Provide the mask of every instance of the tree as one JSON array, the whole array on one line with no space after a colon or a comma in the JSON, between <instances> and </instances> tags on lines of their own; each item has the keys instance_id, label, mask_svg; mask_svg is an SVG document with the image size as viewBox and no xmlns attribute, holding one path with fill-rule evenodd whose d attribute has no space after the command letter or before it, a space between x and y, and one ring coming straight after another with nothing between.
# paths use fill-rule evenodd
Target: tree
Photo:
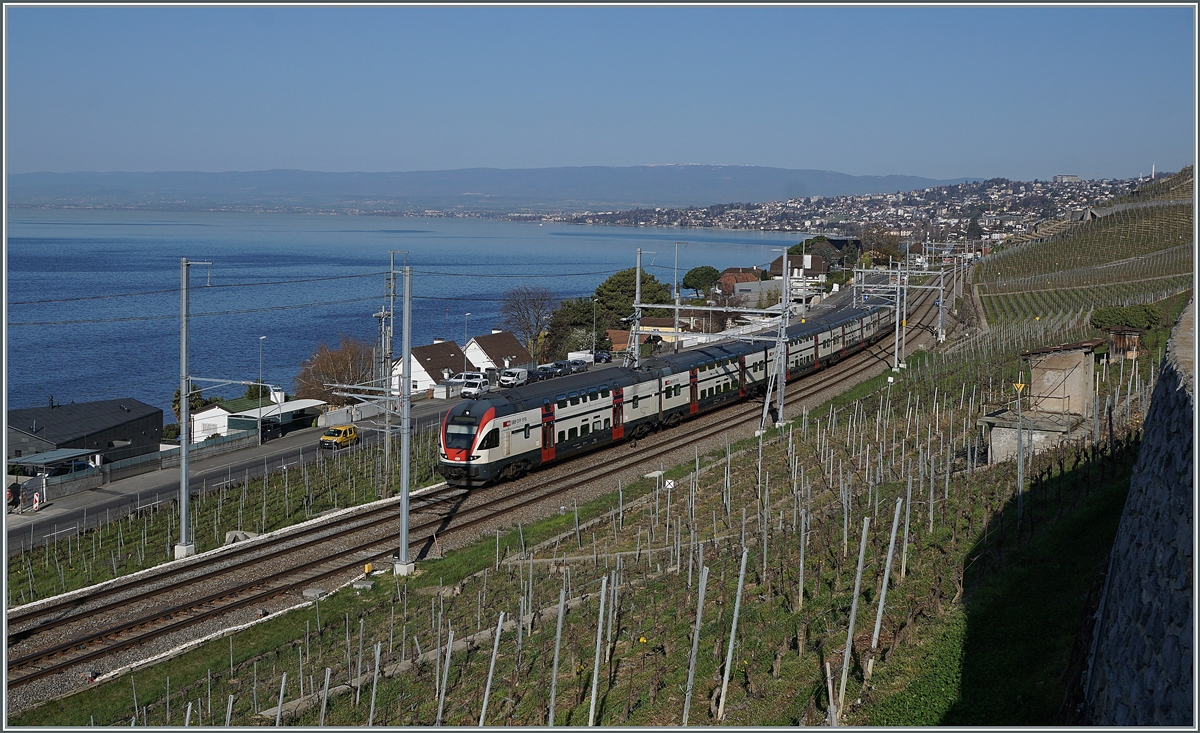
<instances>
[{"instance_id":1,"label":"tree","mask_svg":"<svg viewBox=\"0 0 1200 733\"><path fill-rule=\"evenodd\" d=\"M189 411L191 415L195 415L199 411L208 406L223 401L220 397L210 399L203 397L201 390L192 385L189 401ZM177 388L174 393L172 403L172 408L174 412L177 423L179 422L181 417L180 410L180 402L181 388Z\"/></svg>"},{"instance_id":2,"label":"tree","mask_svg":"<svg viewBox=\"0 0 1200 733\"><path fill-rule=\"evenodd\" d=\"M597 306L600 313L614 320L626 318L633 314L633 304L635 292L635 267L617 272L608 278L596 288L595 295L598 300ZM668 304L672 302L667 288L652 275L643 270L641 274L642 303ZM669 310L653 309L643 313L643 317L654 316L664 317L671 314Z\"/></svg>"},{"instance_id":3,"label":"tree","mask_svg":"<svg viewBox=\"0 0 1200 733\"><path fill-rule=\"evenodd\" d=\"M819 235L805 240L801 243L794 245L787 250L789 255L813 254L815 246L820 243L828 243L828 238L823 235Z\"/></svg>"},{"instance_id":4,"label":"tree","mask_svg":"<svg viewBox=\"0 0 1200 733\"><path fill-rule=\"evenodd\" d=\"M883 227L878 225L872 225L864 229L860 237L862 244L863 252L873 250L885 258L890 256L894 259L903 259L903 254L900 248L899 236L891 233Z\"/></svg>"},{"instance_id":5,"label":"tree","mask_svg":"<svg viewBox=\"0 0 1200 733\"><path fill-rule=\"evenodd\" d=\"M368 343L343 335L337 349L331 349L326 343L321 343L313 354L303 362L295 380L297 397L322 400L333 406L342 406L350 403L351 399L333 394L334 389L325 385L334 384L357 384L372 380L374 363L372 346Z\"/></svg>"},{"instance_id":6,"label":"tree","mask_svg":"<svg viewBox=\"0 0 1200 733\"><path fill-rule=\"evenodd\" d=\"M252 384L247 386L247 388L244 394L244 398L253 400L257 399L270 400L271 396L270 392L270 388L265 385Z\"/></svg>"},{"instance_id":7,"label":"tree","mask_svg":"<svg viewBox=\"0 0 1200 733\"><path fill-rule=\"evenodd\" d=\"M596 328L595 341L596 349L605 349L611 346L605 330L617 322L612 316L601 311L598 302L594 311L591 297L564 299L553 313L546 334L544 346L548 359L564 359L567 353L574 350L591 350L593 342L593 322Z\"/></svg>"},{"instance_id":8,"label":"tree","mask_svg":"<svg viewBox=\"0 0 1200 733\"><path fill-rule=\"evenodd\" d=\"M545 345L544 338L555 311L556 300L550 290L541 286L526 285L512 288L504 293L500 314L501 323L516 336L525 346L536 362L540 362Z\"/></svg>"},{"instance_id":9,"label":"tree","mask_svg":"<svg viewBox=\"0 0 1200 733\"><path fill-rule=\"evenodd\" d=\"M698 298L705 294L719 281L720 273L717 269L711 266L706 265L693 268L686 273L682 282L682 287L692 289Z\"/></svg>"},{"instance_id":10,"label":"tree","mask_svg":"<svg viewBox=\"0 0 1200 733\"><path fill-rule=\"evenodd\" d=\"M983 235L983 231L977 218L972 218L969 222L965 233L966 239L973 240L981 239Z\"/></svg>"},{"instance_id":11,"label":"tree","mask_svg":"<svg viewBox=\"0 0 1200 733\"><path fill-rule=\"evenodd\" d=\"M742 308L747 307L747 297L743 294L727 294L719 292L713 292L713 299L714 306L727 309ZM712 333L723 331L729 325L731 320L736 318L737 314L731 310L711 312L710 318L706 323L706 331Z\"/></svg>"}]
</instances>

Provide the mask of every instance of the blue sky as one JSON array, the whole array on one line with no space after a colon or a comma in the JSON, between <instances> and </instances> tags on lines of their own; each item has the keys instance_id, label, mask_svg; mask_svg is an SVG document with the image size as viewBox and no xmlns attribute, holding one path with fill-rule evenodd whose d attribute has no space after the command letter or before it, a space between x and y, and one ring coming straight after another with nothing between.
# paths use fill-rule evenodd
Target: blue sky
<instances>
[{"instance_id":1,"label":"blue sky","mask_svg":"<svg viewBox=\"0 0 1200 733\"><path fill-rule=\"evenodd\" d=\"M1064 172L1093 177L1131 177L1157 169L1177 170L1195 159L1195 15L1192 7L690 7L458 7L5 7L6 166L9 173L44 171L265 170L375 171L692 163L827 169L851 174L1041 178Z\"/></svg>"}]
</instances>

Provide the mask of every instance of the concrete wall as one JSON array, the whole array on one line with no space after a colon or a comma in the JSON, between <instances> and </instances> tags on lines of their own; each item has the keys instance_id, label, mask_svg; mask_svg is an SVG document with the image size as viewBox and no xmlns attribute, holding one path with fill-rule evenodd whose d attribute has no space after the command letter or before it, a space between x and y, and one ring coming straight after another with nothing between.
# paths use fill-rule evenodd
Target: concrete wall
<instances>
[{"instance_id":1,"label":"concrete wall","mask_svg":"<svg viewBox=\"0 0 1200 733\"><path fill-rule=\"evenodd\" d=\"M996 463L1016 459L1017 453L1017 428L993 427L990 432L989 463ZM1068 437L1068 433L1031 430L1026 420L1024 432L1024 448L1027 460L1033 454L1039 453L1060 443Z\"/></svg>"},{"instance_id":2,"label":"concrete wall","mask_svg":"<svg viewBox=\"0 0 1200 733\"><path fill-rule=\"evenodd\" d=\"M1032 380L1029 388L1034 410L1049 412L1067 412L1086 416L1090 414L1092 403L1092 388L1094 377L1094 360L1090 351L1073 351L1034 355L1030 357Z\"/></svg>"},{"instance_id":3,"label":"concrete wall","mask_svg":"<svg viewBox=\"0 0 1200 733\"><path fill-rule=\"evenodd\" d=\"M1194 726L1193 689L1194 610L1192 600L1193 535L1194 303L1190 303L1173 331L1152 398L1124 512L1111 554L1105 590L1096 614L1096 628L1085 690L1087 722L1107 726Z\"/></svg>"}]
</instances>

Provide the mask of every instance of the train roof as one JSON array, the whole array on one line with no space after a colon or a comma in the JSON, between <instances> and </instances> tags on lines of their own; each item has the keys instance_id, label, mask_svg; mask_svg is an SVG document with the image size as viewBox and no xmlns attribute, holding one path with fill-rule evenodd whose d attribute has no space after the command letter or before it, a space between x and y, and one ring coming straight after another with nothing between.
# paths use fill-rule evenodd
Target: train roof
<instances>
[{"instance_id":1,"label":"train roof","mask_svg":"<svg viewBox=\"0 0 1200 733\"><path fill-rule=\"evenodd\" d=\"M664 354L643 359L639 368L607 367L492 392L482 399L473 401L486 403L502 414L540 407L545 399L554 401L557 396L604 386L630 386L657 372L673 373L688 369L698 364L750 354L768 347L768 341L752 342L729 340L686 350L676 354ZM809 317L805 323L793 323L787 330L789 340L813 334L832 327L836 327L881 308L873 306L866 308L847 307ZM778 331L767 328L755 334L764 338L772 338Z\"/></svg>"}]
</instances>

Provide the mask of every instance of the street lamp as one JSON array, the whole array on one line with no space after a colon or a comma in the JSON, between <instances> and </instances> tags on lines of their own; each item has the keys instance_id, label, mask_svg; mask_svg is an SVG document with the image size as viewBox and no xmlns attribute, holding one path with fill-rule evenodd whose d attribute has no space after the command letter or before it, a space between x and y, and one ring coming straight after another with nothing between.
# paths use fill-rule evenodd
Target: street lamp
<instances>
[{"instance_id":1,"label":"street lamp","mask_svg":"<svg viewBox=\"0 0 1200 733\"><path fill-rule=\"evenodd\" d=\"M258 439L258 446L262 445L262 386L263 342L267 337L264 335L259 337L259 372L258 385L256 385L256 390L258 394L258 410L257 417Z\"/></svg>"},{"instance_id":2,"label":"street lamp","mask_svg":"<svg viewBox=\"0 0 1200 733\"><path fill-rule=\"evenodd\" d=\"M464 360L463 371L467 372L467 364L466 347L468 339L468 320L471 313L467 311L464 316L464 343L462 347Z\"/></svg>"},{"instance_id":3,"label":"street lamp","mask_svg":"<svg viewBox=\"0 0 1200 733\"><path fill-rule=\"evenodd\" d=\"M592 297L593 311L593 342L592 347L593 363L595 359L596 349L596 307L597 299Z\"/></svg>"}]
</instances>

